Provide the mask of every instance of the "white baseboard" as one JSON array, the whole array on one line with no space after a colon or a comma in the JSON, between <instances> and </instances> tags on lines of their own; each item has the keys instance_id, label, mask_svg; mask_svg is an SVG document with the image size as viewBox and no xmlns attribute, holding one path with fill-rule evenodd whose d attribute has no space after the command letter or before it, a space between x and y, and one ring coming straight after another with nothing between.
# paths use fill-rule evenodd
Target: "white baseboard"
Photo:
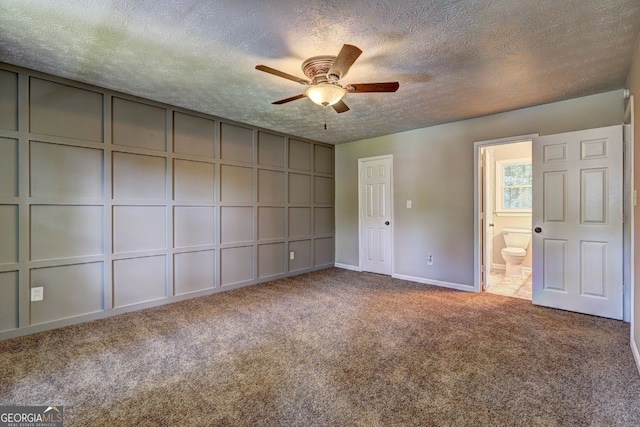
<instances>
[{"instance_id":1,"label":"white baseboard","mask_svg":"<svg viewBox=\"0 0 640 427\"><path fill-rule=\"evenodd\" d=\"M426 284L459 290L471 292L474 292L474 287L471 285L460 284L458 283L447 282L436 280L423 278L404 275L398 274L392 274L392 277L395 278L419 283Z\"/></svg>"},{"instance_id":2,"label":"white baseboard","mask_svg":"<svg viewBox=\"0 0 640 427\"><path fill-rule=\"evenodd\" d=\"M334 267L344 269L358 272L362 272L362 269L358 266L351 265L338 263L334 263Z\"/></svg>"},{"instance_id":3,"label":"white baseboard","mask_svg":"<svg viewBox=\"0 0 640 427\"><path fill-rule=\"evenodd\" d=\"M631 342L631 347L638 371L640 374L640 352L638 348L638 346L634 339L632 339Z\"/></svg>"},{"instance_id":4,"label":"white baseboard","mask_svg":"<svg viewBox=\"0 0 640 427\"><path fill-rule=\"evenodd\" d=\"M470 285L448 282L405 275L397 274L392 274L391 277L403 280L419 283L426 284L459 290L472 292L474 291L474 287ZM362 269L358 266L351 265L339 263L334 263L334 267L358 272L362 272Z\"/></svg>"}]
</instances>

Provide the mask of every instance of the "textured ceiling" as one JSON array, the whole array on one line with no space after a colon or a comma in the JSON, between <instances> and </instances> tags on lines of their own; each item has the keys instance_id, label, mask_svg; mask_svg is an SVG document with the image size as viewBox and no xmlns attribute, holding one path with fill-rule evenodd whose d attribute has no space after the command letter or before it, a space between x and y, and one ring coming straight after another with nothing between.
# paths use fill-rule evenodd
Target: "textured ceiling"
<instances>
[{"instance_id":1,"label":"textured ceiling","mask_svg":"<svg viewBox=\"0 0 640 427\"><path fill-rule=\"evenodd\" d=\"M622 88L625 84L640 26L640 0L465 0L453 1L373 0L365 1L319 0L306 1L288 0L0 0L0 61L5 62L298 136L335 144ZM275 107L270 102L305 92L305 86L255 70L255 65L262 64L302 77L301 64L309 56L337 54L344 43L354 44L364 51L341 83L400 81L400 89L395 93L345 94L344 101L352 110L341 114L303 99ZM325 113L328 129L324 130Z\"/></svg>"}]
</instances>

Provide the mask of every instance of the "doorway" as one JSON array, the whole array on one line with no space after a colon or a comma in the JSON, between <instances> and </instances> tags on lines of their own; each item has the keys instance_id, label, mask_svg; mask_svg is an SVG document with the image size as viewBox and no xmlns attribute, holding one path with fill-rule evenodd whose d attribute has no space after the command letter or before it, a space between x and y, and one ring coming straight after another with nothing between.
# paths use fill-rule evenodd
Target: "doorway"
<instances>
[{"instance_id":1,"label":"doorway","mask_svg":"<svg viewBox=\"0 0 640 427\"><path fill-rule=\"evenodd\" d=\"M532 300L532 252L531 243L532 215L532 139L525 137L510 140L490 141L480 147L480 154L482 173L481 204L482 230L482 254L483 278L482 288L485 292L528 300Z\"/></svg>"},{"instance_id":2,"label":"doorway","mask_svg":"<svg viewBox=\"0 0 640 427\"><path fill-rule=\"evenodd\" d=\"M392 275L393 215L392 202L393 190L392 182L393 172L393 159L392 155L358 159L359 214L359 236L360 268L364 271L387 275Z\"/></svg>"},{"instance_id":3,"label":"doorway","mask_svg":"<svg viewBox=\"0 0 640 427\"><path fill-rule=\"evenodd\" d=\"M532 146L532 233L530 242L532 261L532 304L616 319L627 319L628 295L625 291L624 260L628 253L623 243L623 206L627 204L623 193L624 146L622 125L549 135L543 137L531 136ZM496 262L489 262L495 253L488 250L487 238L491 233L496 216L492 214L491 200L499 201L500 197L486 198L485 181L491 179L486 154L492 146L517 142L508 139L475 143L476 181L474 198L477 208L475 214L476 234L474 246L476 253L475 291L481 291L490 286L490 274Z\"/></svg>"}]
</instances>

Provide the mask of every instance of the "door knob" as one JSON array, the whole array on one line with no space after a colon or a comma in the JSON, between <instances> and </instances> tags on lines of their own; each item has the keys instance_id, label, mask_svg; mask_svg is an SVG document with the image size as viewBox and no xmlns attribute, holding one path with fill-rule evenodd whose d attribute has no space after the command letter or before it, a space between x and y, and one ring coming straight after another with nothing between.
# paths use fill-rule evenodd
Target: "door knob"
<instances>
[{"instance_id":1,"label":"door knob","mask_svg":"<svg viewBox=\"0 0 640 427\"><path fill-rule=\"evenodd\" d=\"M386 220L385 225L389 225L390 223L391 222L387 221Z\"/></svg>"},{"instance_id":2,"label":"door knob","mask_svg":"<svg viewBox=\"0 0 640 427\"><path fill-rule=\"evenodd\" d=\"M494 225L495 224L491 223L487 225L490 227L494 227Z\"/></svg>"},{"instance_id":3,"label":"door knob","mask_svg":"<svg viewBox=\"0 0 640 427\"><path fill-rule=\"evenodd\" d=\"M541 233L542 231L541 227L535 227L534 231L536 232L534 233Z\"/></svg>"}]
</instances>

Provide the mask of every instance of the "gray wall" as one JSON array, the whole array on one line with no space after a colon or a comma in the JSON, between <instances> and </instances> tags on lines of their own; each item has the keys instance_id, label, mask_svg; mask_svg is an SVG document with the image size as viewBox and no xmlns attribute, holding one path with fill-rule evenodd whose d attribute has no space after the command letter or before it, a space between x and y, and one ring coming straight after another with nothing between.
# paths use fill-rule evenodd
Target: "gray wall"
<instances>
[{"instance_id":1,"label":"gray wall","mask_svg":"<svg viewBox=\"0 0 640 427\"><path fill-rule=\"evenodd\" d=\"M474 274L474 178L473 174L474 142L534 133L544 135L617 124L621 123L623 112L623 98L621 89L596 95L478 118L420 129L336 146L336 264L355 268L359 265L358 248L358 190L357 159L366 157L389 154L394 155L394 175L393 180L394 202L393 210L394 220L394 259L393 274L405 276L421 281L438 281L460 287L473 286ZM434 263L430 267L426 262L427 254L434 254ZM414 206L407 210L405 203L409 198Z\"/></svg>"},{"instance_id":2,"label":"gray wall","mask_svg":"<svg viewBox=\"0 0 640 427\"><path fill-rule=\"evenodd\" d=\"M0 339L110 315L332 266L334 261L333 146L301 140L169 106L0 64ZM30 287L44 287L44 301L30 302Z\"/></svg>"}]
</instances>

